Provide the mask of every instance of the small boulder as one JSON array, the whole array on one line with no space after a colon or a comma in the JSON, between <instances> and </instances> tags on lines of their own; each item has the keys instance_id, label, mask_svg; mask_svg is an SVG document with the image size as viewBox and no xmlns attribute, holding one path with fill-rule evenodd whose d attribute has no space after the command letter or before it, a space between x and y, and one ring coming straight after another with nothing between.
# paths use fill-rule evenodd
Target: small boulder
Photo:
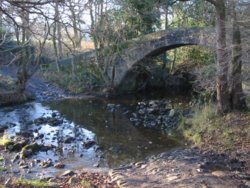
<instances>
[{"instance_id":1,"label":"small boulder","mask_svg":"<svg viewBox=\"0 0 250 188\"><path fill-rule=\"evenodd\" d=\"M58 169L63 169L65 166L63 163L59 162L55 164L54 163L54 167Z\"/></svg>"},{"instance_id":2,"label":"small boulder","mask_svg":"<svg viewBox=\"0 0 250 188\"><path fill-rule=\"evenodd\" d=\"M71 137L69 137L65 139L64 142L64 143L68 144L74 142L75 140L75 138Z\"/></svg>"}]
</instances>

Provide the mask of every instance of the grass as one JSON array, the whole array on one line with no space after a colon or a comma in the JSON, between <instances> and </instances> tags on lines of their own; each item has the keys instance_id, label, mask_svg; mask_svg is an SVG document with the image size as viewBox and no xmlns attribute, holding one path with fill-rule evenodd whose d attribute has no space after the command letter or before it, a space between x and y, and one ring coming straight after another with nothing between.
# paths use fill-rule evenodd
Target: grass
<instances>
[{"instance_id":1,"label":"grass","mask_svg":"<svg viewBox=\"0 0 250 188\"><path fill-rule=\"evenodd\" d=\"M196 108L192 117L188 119L183 119L179 129L180 129L183 134L185 138L189 140L197 146L204 148L208 148L219 151L231 150L245 148L250 148L250 112L233 112L228 114L224 116L220 116L216 115L216 105L211 104L198 108Z\"/></svg>"},{"instance_id":2,"label":"grass","mask_svg":"<svg viewBox=\"0 0 250 188\"><path fill-rule=\"evenodd\" d=\"M184 136L193 142L193 143L197 145L201 144L202 140L202 137L205 132L211 132L217 127L216 124L212 123L212 122L216 115L215 112L214 108L216 108L212 105L208 105L203 107L201 108L203 109L197 108L195 111L192 118L182 120L182 124L180 127L180 128L183 132Z\"/></svg>"},{"instance_id":3,"label":"grass","mask_svg":"<svg viewBox=\"0 0 250 188\"><path fill-rule=\"evenodd\" d=\"M21 178L19 180L18 178L15 182L15 185L18 186L28 186L40 188L40 187L42 188L47 187L51 187L49 184L49 183L39 180L29 180Z\"/></svg>"}]
</instances>

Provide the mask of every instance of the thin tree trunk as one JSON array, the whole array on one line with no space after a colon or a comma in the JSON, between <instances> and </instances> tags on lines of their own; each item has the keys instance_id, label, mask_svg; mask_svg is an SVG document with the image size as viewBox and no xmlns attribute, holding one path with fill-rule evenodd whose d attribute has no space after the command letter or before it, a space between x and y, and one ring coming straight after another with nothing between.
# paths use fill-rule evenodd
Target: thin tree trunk
<instances>
[{"instance_id":1,"label":"thin tree trunk","mask_svg":"<svg viewBox=\"0 0 250 188\"><path fill-rule=\"evenodd\" d=\"M21 53L20 63L18 67L17 76L17 81L16 83L17 87L16 89L18 94L23 94L26 88L26 84L29 76L28 77L27 64L28 63L31 53L31 49L28 47L24 48L23 48L20 53ZM28 31L29 23L29 13L24 11L22 11L20 17L21 15L22 25L22 41L20 42L24 43L29 40L30 36Z\"/></svg>"},{"instance_id":2,"label":"thin tree trunk","mask_svg":"<svg viewBox=\"0 0 250 188\"><path fill-rule=\"evenodd\" d=\"M59 65L58 62L58 52L56 38L56 27L57 23L55 20L53 30L53 40L52 38L54 50L56 58L55 64L58 72L60 71Z\"/></svg>"},{"instance_id":3,"label":"thin tree trunk","mask_svg":"<svg viewBox=\"0 0 250 188\"><path fill-rule=\"evenodd\" d=\"M61 26L60 19L59 4L59 0L57 0L55 6L55 20L56 24L55 24L57 36L57 40L58 52L58 58L61 59L63 55L62 44L62 39Z\"/></svg>"},{"instance_id":4,"label":"thin tree trunk","mask_svg":"<svg viewBox=\"0 0 250 188\"><path fill-rule=\"evenodd\" d=\"M52 38L54 50L55 52L56 59L55 63L57 71L59 72L60 70L58 62L59 57L58 56L57 41L57 26L59 18L59 3L60 2L56 1L55 8L54 22L53 33L53 38Z\"/></svg>"},{"instance_id":5,"label":"thin tree trunk","mask_svg":"<svg viewBox=\"0 0 250 188\"><path fill-rule=\"evenodd\" d=\"M165 10L165 29L167 32L169 24L168 20L169 10L168 12L169 7L169 3L170 2L166 1ZM165 69L166 67L167 62L168 64L168 55L167 51L162 54L162 58L163 64L162 69Z\"/></svg>"},{"instance_id":6,"label":"thin tree trunk","mask_svg":"<svg viewBox=\"0 0 250 188\"><path fill-rule=\"evenodd\" d=\"M94 24L95 26L95 21L94 17L92 3L90 9L91 26L91 32L93 39L95 51L95 58L97 63L99 64L98 47L98 43L96 35L95 27Z\"/></svg>"},{"instance_id":7,"label":"thin tree trunk","mask_svg":"<svg viewBox=\"0 0 250 188\"><path fill-rule=\"evenodd\" d=\"M170 73L173 73L175 68L176 61L177 53L177 49L174 49L174 58L171 64Z\"/></svg>"},{"instance_id":8,"label":"thin tree trunk","mask_svg":"<svg viewBox=\"0 0 250 188\"><path fill-rule=\"evenodd\" d=\"M231 72L230 86L231 106L234 109L239 110L246 109L247 107L242 87L242 54L241 39L241 35L239 26L237 23L237 17L234 5L233 12L233 35L232 46L233 44L232 53Z\"/></svg>"},{"instance_id":9,"label":"thin tree trunk","mask_svg":"<svg viewBox=\"0 0 250 188\"><path fill-rule=\"evenodd\" d=\"M228 60L228 55L226 47L226 26L225 28L226 16L225 4L224 0L219 0L221 1L217 1L217 6L215 6L216 10L216 15L217 21L216 25L217 35L217 83L216 87L217 93L217 112L220 114L227 113L230 109L229 95L228 76L228 63L227 58Z\"/></svg>"},{"instance_id":10,"label":"thin tree trunk","mask_svg":"<svg viewBox=\"0 0 250 188\"><path fill-rule=\"evenodd\" d=\"M57 27L58 41L58 55L60 60L63 56L63 53L62 40L61 25L60 21L59 23L58 21Z\"/></svg>"}]
</instances>

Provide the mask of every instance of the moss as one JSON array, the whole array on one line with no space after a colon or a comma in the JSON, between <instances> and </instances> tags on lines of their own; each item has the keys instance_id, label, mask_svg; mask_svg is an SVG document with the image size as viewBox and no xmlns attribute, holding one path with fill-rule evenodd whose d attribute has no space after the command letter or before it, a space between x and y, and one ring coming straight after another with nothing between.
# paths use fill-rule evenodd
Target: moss
<instances>
[{"instance_id":1,"label":"moss","mask_svg":"<svg viewBox=\"0 0 250 188\"><path fill-rule=\"evenodd\" d=\"M4 167L0 167L0 172L3 172L8 170Z\"/></svg>"},{"instance_id":2,"label":"moss","mask_svg":"<svg viewBox=\"0 0 250 188\"><path fill-rule=\"evenodd\" d=\"M23 147L21 151L20 156L22 159L26 158L34 153L39 151L41 147L41 146L36 143L32 143L34 144L30 144ZM29 149L31 152L32 153L27 152Z\"/></svg>"},{"instance_id":3,"label":"moss","mask_svg":"<svg viewBox=\"0 0 250 188\"><path fill-rule=\"evenodd\" d=\"M51 187L49 183L39 180L29 180L21 178L21 179L16 180L15 182L15 186L28 186L40 188L39 187L45 188L46 187Z\"/></svg>"},{"instance_id":4,"label":"moss","mask_svg":"<svg viewBox=\"0 0 250 188\"><path fill-rule=\"evenodd\" d=\"M39 151L41 146L36 143L32 143L34 144L30 144L23 147L22 150L26 150L30 149L34 152L35 152Z\"/></svg>"},{"instance_id":5,"label":"moss","mask_svg":"<svg viewBox=\"0 0 250 188\"><path fill-rule=\"evenodd\" d=\"M13 141L9 140L10 139L6 136L8 135L3 135L0 139L0 146L4 146L6 150L7 149L10 147L14 147L13 146L15 143Z\"/></svg>"},{"instance_id":6,"label":"moss","mask_svg":"<svg viewBox=\"0 0 250 188\"><path fill-rule=\"evenodd\" d=\"M6 135L3 135L0 139L0 144L1 146L5 146L10 140L8 139Z\"/></svg>"},{"instance_id":7,"label":"moss","mask_svg":"<svg viewBox=\"0 0 250 188\"><path fill-rule=\"evenodd\" d=\"M82 186L85 188L90 188L94 187L91 183L86 180L81 180L80 185L81 183L81 187Z\"/></svg>"}]
</instances>

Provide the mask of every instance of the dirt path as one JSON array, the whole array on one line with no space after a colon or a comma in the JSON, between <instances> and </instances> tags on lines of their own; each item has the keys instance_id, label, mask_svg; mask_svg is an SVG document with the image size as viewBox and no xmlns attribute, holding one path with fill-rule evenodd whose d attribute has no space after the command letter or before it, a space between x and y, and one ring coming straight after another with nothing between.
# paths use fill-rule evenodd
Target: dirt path
<instances>
[{"instance_id":1,"label":"dirt path","mask_svg":"<svg viewBox=\"0 0 250 188\"><path fill-rule=\"evenodd\" d=\"M192 188L196 187L209 188L233 188L237 187L246 188L250 186L249 162L238 160L240 159L231 158L224 154L205 153L201 153L196 149L182 149L162 154L152 159L110 171L110 175L113 181L117 181L119 187L139 188L165 188L188 187Z\"/></svg>"}]
</instances>

